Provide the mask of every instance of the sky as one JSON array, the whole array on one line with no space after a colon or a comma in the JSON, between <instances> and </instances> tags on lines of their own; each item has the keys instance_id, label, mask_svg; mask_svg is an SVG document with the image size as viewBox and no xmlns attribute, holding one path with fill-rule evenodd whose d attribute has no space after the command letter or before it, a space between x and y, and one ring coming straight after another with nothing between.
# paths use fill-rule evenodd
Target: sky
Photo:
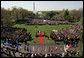
<instances>
[{"instance_id":1,"label":"sky","mask_svg":"<svg viewBox=\"0 0 84 58\"><path fill-rule=\"evenodd\" d=\"M33 11L33 2L35 2L35 11L47 11L56 10L54 11L59 10L67 9L70 10L77 9L78 11L79 8L83 8L83 1L1 1L1 7L5 7L3 8L8 9L8 8L12 9L12 7L21 7L30 11Z\"/></svg>"}]
</instances>

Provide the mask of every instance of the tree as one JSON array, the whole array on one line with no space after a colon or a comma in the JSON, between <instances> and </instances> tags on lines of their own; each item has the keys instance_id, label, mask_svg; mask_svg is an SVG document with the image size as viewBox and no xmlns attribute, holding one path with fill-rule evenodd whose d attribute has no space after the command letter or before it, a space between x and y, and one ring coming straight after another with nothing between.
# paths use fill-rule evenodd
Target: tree
<instances>
[{"instance_id":1,"label":"tree","mask_svg":"<svg viewBox=\"0 0 84 58\"><path fill-rule=\"evenodd\" d=\"M41 15L38 14L38 11L35 15L36 19L37 18Z\"/></svg>"},{"instance_id":2,"label":"tree","mask_svg":"<svg viewBox=\"0 0 84 58\"><path fill-rule=\"evenodd\" d=\"M28 11L26 9L20 8L20 13L22 18L20 19L25 19L28 15Z\"/></svg>"},{"instance_id":3,"label":"tree","mask_svg":"<svg viewBox=\"0 0 84 58\"><path fill-rule=\"evenodd\" d=\"M69 13L68 8L67 10L63 10L63 16L65 17L69 15Z\"/></svg>"},{"instance_id":4,"label":"tree","mask_svg":"<svg viewBox=\"0 0 84 58\"><path fill-rule=\"evenodd\" d=\"M40 14L40 16L45 17L47 17L47 13L49 13L44 11Z\"/></svg>"},{"instance_id":5,"label":"tree","mask_svg":"<svg viewBox=\"0 0 84 58\"><path fill-rule=\"evenodd\" d=\"M11 12L12 12L12 15L14 19L18 19L19 15L19 10L15 7L14 6Z\"/></svg>"},{"instance_id":6,"label":"tree","mask_svg":"<svg viewBox=\"0 0 84 58\"><path fill-rule=\"evenodd\" d=\"M12 22L11 17L11 13L9 9L7 10L3 8L1 8L1 26L10 26Z\"/></svg>"},{"instance_id":7,"label":"tree","mask_svg":"<svg viewBox=\"0 0 84 58\"><path fill-rule=\"evenodd\" d=\"M81 17L79 23L83 24L83 17Z\"/></svg>"},{"instance_id":8,"label":"tree","mask_svg":"<svg viewBox=\"0 0 84 58\"><path fill-rule=\"evenodd\" d=\"M47 14L47 15L49 18L50 19L55 15L59 13L55 11L49 11Z\"/></svg>"},{"instance_id":9,"label":"tree","mask_svg":"<svg viewBox=\"0 0 84 58\"><path fill-rule=\"evenodd\" d=\"M68 9L67 10L63 10L62 14L65 19L65 20L72 21L74 20L74 17L72 16L70 16Z\"/></svg>"},{"instance_id":10,"label":"tree","mask_svg":"<svg viewBox=\"0 0 84 58\"><path fill-rule=\"evenodd\" d=\"M75 22L76 21L79 21L82 16L83 18L83 8L78 9L80 10L75 10L75 9L70 11L70 16L74 17Z\"/></svg>"},{"instance_id":11,"label":"tree","mask_svg":"<svg viewBox=\"0 0 84 58\"><path fill-rule=\"evenodd\" d=\"M34 17L34 13L25 9L20 8L21 12L20 12L23 20L24 19L29 17L33 18Z\"/></svg>"},{"instance_id":12,"label":"tree","mask_svg":"<svg viewBox=\"0 0 84 58\"><path fill-rule=\"evenodd\" d=\"M64 18L69 21L73 21L74 18L69 15Z\"/></svg>"},{"instance_id":13,"label":"tree","mask_svg":"<svg viewBox=\"0 0 84 58\"><path fill-rule=\"evenodd\" d=\"M34 13L31 11L25 10L27 9L13 7L12 12L12 14L13 18L17 20L22 19L22 20L26 18L31 17L33 18L34 17Z\"/></svg>"},{"instance_id":14,"label":"tree","mask_svg":"<svg viewBox=\"0 0 84 58\"><path fill-rule=\"evenodd\" d=\"M31 11L25 10L27 9L13 7L13 9L12 10L8 9L1 8L1 26L11 26L12 23L17 20L22 19L22 20L28 18L34 18L35 14ZM30 22L30 19L29 20Z\"/></svg>"}]
</instances>

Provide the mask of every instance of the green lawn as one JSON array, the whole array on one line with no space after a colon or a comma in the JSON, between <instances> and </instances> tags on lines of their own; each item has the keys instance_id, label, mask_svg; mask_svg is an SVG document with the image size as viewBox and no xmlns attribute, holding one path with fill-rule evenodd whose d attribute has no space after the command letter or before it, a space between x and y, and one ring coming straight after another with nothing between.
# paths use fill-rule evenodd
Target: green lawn
<instances>
[{"instance_id":1,"label":"green lawn","mask_svg":"<svg viewBox=\"0 0 84 58\"><path fill-rule=\"evenodd\" d=\"M59 30L70 27L73 27L75 25L29 25L21 24L17 24L11 27L24 28L29 32L30 32L34 40L32 41L28 41L28 43L38 43L38 39L40 38L36 37L35 36L37 31L41 31L46 32L44 33L50 37L50 34L53 29L54 31L54 29L59 31ZM43 37L43 42L46 43L54 43L54 42L51 38L49 39L45 37Z\"/></svg>"}]
</instances>

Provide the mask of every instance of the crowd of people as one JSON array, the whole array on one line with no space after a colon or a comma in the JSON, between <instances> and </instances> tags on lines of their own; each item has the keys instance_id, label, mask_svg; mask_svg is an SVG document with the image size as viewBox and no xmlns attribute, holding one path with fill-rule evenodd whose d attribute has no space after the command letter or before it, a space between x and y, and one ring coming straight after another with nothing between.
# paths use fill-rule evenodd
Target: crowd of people
<instances>
[{"instance_id":1,"label":"crowd of people","mask_svg":"<svg viewBox=\"0 0 84 58\"><path fill-rule=\"evenodd\" d=\"M16 43L17 41L20 42L24 42L28 40L32 40L31 34L28 32L27 31L27 30L21 28L17 28L7 27L2 27L1 30L1 39L5 41L7 40L11 43Z\"/></svg>"},{"instance_id":2,"label":"crowd of people","mask_svg":"<svg viewBox=\"0 0 84 58\"><path fill-rule=\"evenodd\" d=\"M47 54L44 54L39 53L37 54L30 54L29 58L30 57L71 57L76 55L80 55L78 54L80 53L73 50L68 51L65 55L65 53L61 53L53 54L54 53L50 54L45 53Z\"/></svg>"},{"instance_id":3,"label":"crowd of people","mask_svg":"<svg viewBox=\"0 0 84 58\"><path fill-rule=\"evenodd\" d=\"M79 40L79 37L82 33L83 35L83 26L81 25L77 25L77 26L64 29L59 31L59 32L56 30L52 31L50 35L51 38L56 41L59 40L64 40L65 43L69 43L74 44L74 43L78 44Z\"/></svg>"},{"instance_id":4,"label":"crowd of people","mask_svg":"<svg viewBox=\"0 0 84 58\"><path fill-rule=\"evenodd\" d=\"M52 25L65 24L69 24L69 22L64 20L31 20L33 21L29 24L36 25L44 25L49 24L47 25Z\"/></svg>"},{"instance_id":5,"label":"crowd of people","mask_svg":"<svg viewBox=\"0 0 84 58\"><path fill-rule=\"evenodd\" d=\"M33 46L33 45L28 45L27 47L26 45L23 45L23 47L20 45L20 46L16 46L15 50L10 49L7 47L5 48L5 50L7 52L8 50L11 51L11 50L13 51L13 53L15 55L16 53L22 57L72 57L72 56L79 55L79 52L76 51L74 48L73 50L67 50L67 52L62 52L61 50L63 50L63 48L62 49L60 49L62 46L59 47L59 46L54 47L54 46L49 46L49 45L47 45L48 46L48 48L43 47L42 49L41 48L42 46L39 45L35 45ZM25 52L27 51L28 53L24 53L20 51L23 50ZM57 53L53 53L53 52L57 52ZM5 45L5 46L8 46L8 45ZM59 53L58 50L60 50ZM44 54L43 52L45 52ZM24 56L22 56L24 54ZM48 51L48 53L47 52ZM44 45L45 46L45 45ZM38 47L37 47L38 46ZM40 46L40 47L39 47ZM28 51L29 51L29 52ZM61 53L62 52L62 53ZM11 54L11 53L10 53Z\"/></svg>"},{"instance_id":6,"label":"crowd of people","mask_svg":"<svg viewBox=\"0 0 84 58\"><path fill-rule=\"evenodd\" d=\"M46 54L38 53L23 53L19 52L15 52L13 51L14 56L16 57L16 54L17 53L17 55L19 55L21 57L71 57L76 55L80 55L79 51L71 50L69 51L66 52L68 53L55 53L57 54L53 53L44 53ZM4 50L7 52L8 49ZM25 54L24 55L24 56L21 55ZM9 50L10 50L10 49L9 48ZM11 53L10 54L11 56Z\"/></svg>"}]
</instances>

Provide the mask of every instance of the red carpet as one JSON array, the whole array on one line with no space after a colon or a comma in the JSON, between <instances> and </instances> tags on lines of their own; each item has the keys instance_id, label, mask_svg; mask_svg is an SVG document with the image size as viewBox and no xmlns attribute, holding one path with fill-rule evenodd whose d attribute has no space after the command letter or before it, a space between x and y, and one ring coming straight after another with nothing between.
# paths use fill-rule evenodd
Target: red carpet
<instances>
[{"instance_id":1,"label":"red carpet","mask_svg":"<svg viewBox=\"0 0 84 58\"><path fill-rule=\"evenodd\" d=\"M42 36L39 36L39 43L43 43L43 39Z\"/></svg>"},{"instance_id":2,"label":"red carpet","mask_svg":"<svg viewBox=\"0 0 84 58\"><path fill-rule=\"evenodd\" d=\"M39 43L43 43L43 40L42 35L44 35L44 33L37 33L38 36L39 34Z\"/></svg>"}]
</instances>

